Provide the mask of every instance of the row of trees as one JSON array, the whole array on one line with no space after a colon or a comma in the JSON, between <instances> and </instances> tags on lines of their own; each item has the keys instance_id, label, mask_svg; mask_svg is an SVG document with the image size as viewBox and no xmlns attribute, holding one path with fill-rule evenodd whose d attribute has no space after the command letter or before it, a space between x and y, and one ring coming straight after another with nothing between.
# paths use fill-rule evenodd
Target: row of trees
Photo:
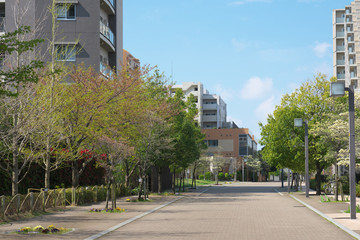
<instances>
[{"instance_id":1,"label":"row of trees","mask_svg":"<svg viewBox=\"0 0 360 240\"><path fill-rule=\"evenodd\" d=\"M181 90L171 94L169 80L156 69L148 66L132 69L125 65L116 73L106 76L82 65L65 65L55 59L58 52L54 50L54 41L48 39L51 60L44 64L35 54L39 43L44 41L31 38L31 27L21 26L14 32L8 33L2 37L0 45L2 51L7 57L6 66L0 73L3 78L0 87L0 169L12 180L12 195L18 194L18 185L28 176L32 164L36 163L44 168L44 188L51 188L50 176L52 172L70 164L72 171L72 187L78 187L79 179L89 162L96 159L98 166L105 169L108 188L116 181L116 177L123 179L125 184L129 187L131 176L142 178L140 189L145 189L145 180L152 167L162 168L170 167L175 171L186 168L200 157L201 149L205 148L203 141L203 136L194 121L197 111L194 97L189 97L186 101ZM79 166L79 159L83 160Z\"/></svg>"},{"instance_id":2,"label":"row of trees","mask_svg":"<svg viewBox=\"0 0 360 240\"><path fill-rule=\"evenodd\" d=\"M260 124L262 137L260 142L264 147L262 153L264 159L272 165L281 168L289 168L298 173L304 173L305 166L304 145L304 128L298 128L294 127L294 118L301 118L309 120L309 165L311 171L316 171L316 188L317 194L320 194L321 172L334 163L337 171L339 165L348 165L348 111L347 96L336 98L330 97L330 82L337 80L334 78L328 80L326 75L318 74L313 79L304 83L291 94L286 94L282 97L281 104L276 107L272 115L269 115L266 124ZM360 110L360 98L356 94L356 116L359 116ZM356 137L360 136L359 121L356 117Z\"/></svg>"}]
</instances>

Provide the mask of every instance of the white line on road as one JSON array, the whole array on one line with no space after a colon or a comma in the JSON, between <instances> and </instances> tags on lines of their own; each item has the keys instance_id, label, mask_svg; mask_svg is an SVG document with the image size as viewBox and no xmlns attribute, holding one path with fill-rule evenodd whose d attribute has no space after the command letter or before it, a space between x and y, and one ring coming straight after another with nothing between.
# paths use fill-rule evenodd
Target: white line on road
<instances>
[{"instance_id":1,"label":"white line on road","mask_svg":"<svg viewBox=\"0 0 360 240\"><path fill-rule=\"evenodd\" d=\"M305 206L319 215L337 226L338 227L352 236L357 239L360 239L360 235L346 227L339 223L335 221L331 218L328 216L324 214L318 210L309 205L292 195L290 195L291 197Z\"/></svg>"},{"instance_id":2,"label":"white line on road","mask_svg":"<svg viewBox=\"0 0 360 240\"><path fill-rule=\"evenodd\" d=\"M185 197L183 196L178 198L177 198L172 201L169 202L155 208L139 215L125 221L108 229L90 237L85 239L86 240L94 240L99 238L117 229L126 225L143 217L156 211L173 203Z\"/></svg>"}]
</instances>

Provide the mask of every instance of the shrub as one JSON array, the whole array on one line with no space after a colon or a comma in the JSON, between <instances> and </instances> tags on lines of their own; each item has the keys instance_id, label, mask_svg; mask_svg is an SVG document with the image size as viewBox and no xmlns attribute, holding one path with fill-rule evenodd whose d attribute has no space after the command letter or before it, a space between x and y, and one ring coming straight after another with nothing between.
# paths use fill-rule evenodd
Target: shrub
<instances>
[{"instance_id":1,"label":"shrub","mask_svg":"<svg viewBox=\"0 0 360 240\"><path fill-rule=\"evenodd\" d=\"M225 179L226 180L230 180L230 176L229 173L225 173L225 177L224 175Z\"/></svg>"},{"instance_id":2,"label":"shrub","mask_svg":"<svg viewBox=\"0 0 360 240\"><path fill-rule=\"evenodd\" d=\"M200 180L204 180L204 175L199 175L198 179Z\"/></svg>"},{"instance_id":3,"label":"shrub","mask_svg":"<svg viewBox=\"0 0 360 240\"><path fill-rule=\"evenodd\" d=\"M205 180L212 180L212 175L214 175L210 172L206 172L205 175Z\"/></svg>"},{"instance_id":4,"label":"shrub","mask_svg":"<svg viewBox=\"0 0 360 240\"><path fill-rule=\"evenodd\" d=\"M218 179L221 181L225 180L225 178L224 173L220 172L218 175Z\"/></svg>"}]
</instances>

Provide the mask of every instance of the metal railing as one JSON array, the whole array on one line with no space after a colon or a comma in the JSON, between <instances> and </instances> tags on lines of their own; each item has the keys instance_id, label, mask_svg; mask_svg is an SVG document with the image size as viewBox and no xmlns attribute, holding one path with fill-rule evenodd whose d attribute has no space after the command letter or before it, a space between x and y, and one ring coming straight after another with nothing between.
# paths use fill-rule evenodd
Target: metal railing
<instances>
[{"instance_id":1,"label":"metal railing","mask_svg":"<svg viewBox=\"0 0 360 240\"><path fill-rule=\"evenodd\" d=\"M343 46L336 46L336 50L339 51L345 51L345 47Z\"/></svg>"},{"instance_id":2,"label":"metal railing","mask_svg":"<svg viewBox=\"0 0 360 240\"><path fill-rule=\"evenodd\" d=\"M345 19L344 17L340 18L336 18L336 23L344 23Z\"/></svg>"},{"instance_id":3,"label":"metal railing","mask_svg":"<svg viewBox=\"0 0 360 240\"><path fill-rule=\"evenodd\" d=\"M345 74L337 74L337 79L345 79Z\"/></svg>"},{"instance_id":4,"label":"metal railing","mask_svg":"<svg viewBox=\"0 0 360 240\"><path fill-rule=\"evenodd\" d=\"M100 33L108 39L113 45L114 47L115 45L115 38L114 34L109 27L104 24L104 23L100 21Z\"/></svg>"}]
</instances>

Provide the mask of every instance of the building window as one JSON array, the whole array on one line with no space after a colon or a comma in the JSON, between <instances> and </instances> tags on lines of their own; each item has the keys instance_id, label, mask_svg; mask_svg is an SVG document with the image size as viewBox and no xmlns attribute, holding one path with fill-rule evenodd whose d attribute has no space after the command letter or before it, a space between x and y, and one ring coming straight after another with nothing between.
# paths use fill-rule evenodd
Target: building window
<instances>
[{"instance_id":1,"label":"building window","mask_svg":"<svg viewBox=\"0 0 360 240\"><path fill-rule=\"evenodd\" d=\"M207 143L209 147L217 147L218 145L218 140L208 140Z\"/></svg>"},{"instance_id":2,"label":"building window","mask_svg":"<svg viewBox=\"0 0 360 240\"><path fill-rule=\"evenodd\" d=\"M56 56L56 60L61 61L76 61L76 45L70 44L59 44L55 46L57 55Z\"/></svg>"},{"instance_id":3,"label":"building window","mask_svg":"<svg viewBox=\"0 0 360 240\"><path fill-rule=\"evenodd\" d=\"M56 9L57 7L57 19L60 20L75 20L76 18L76 5L74 4L57 4Z\"/></svg>"}]
</instances>

